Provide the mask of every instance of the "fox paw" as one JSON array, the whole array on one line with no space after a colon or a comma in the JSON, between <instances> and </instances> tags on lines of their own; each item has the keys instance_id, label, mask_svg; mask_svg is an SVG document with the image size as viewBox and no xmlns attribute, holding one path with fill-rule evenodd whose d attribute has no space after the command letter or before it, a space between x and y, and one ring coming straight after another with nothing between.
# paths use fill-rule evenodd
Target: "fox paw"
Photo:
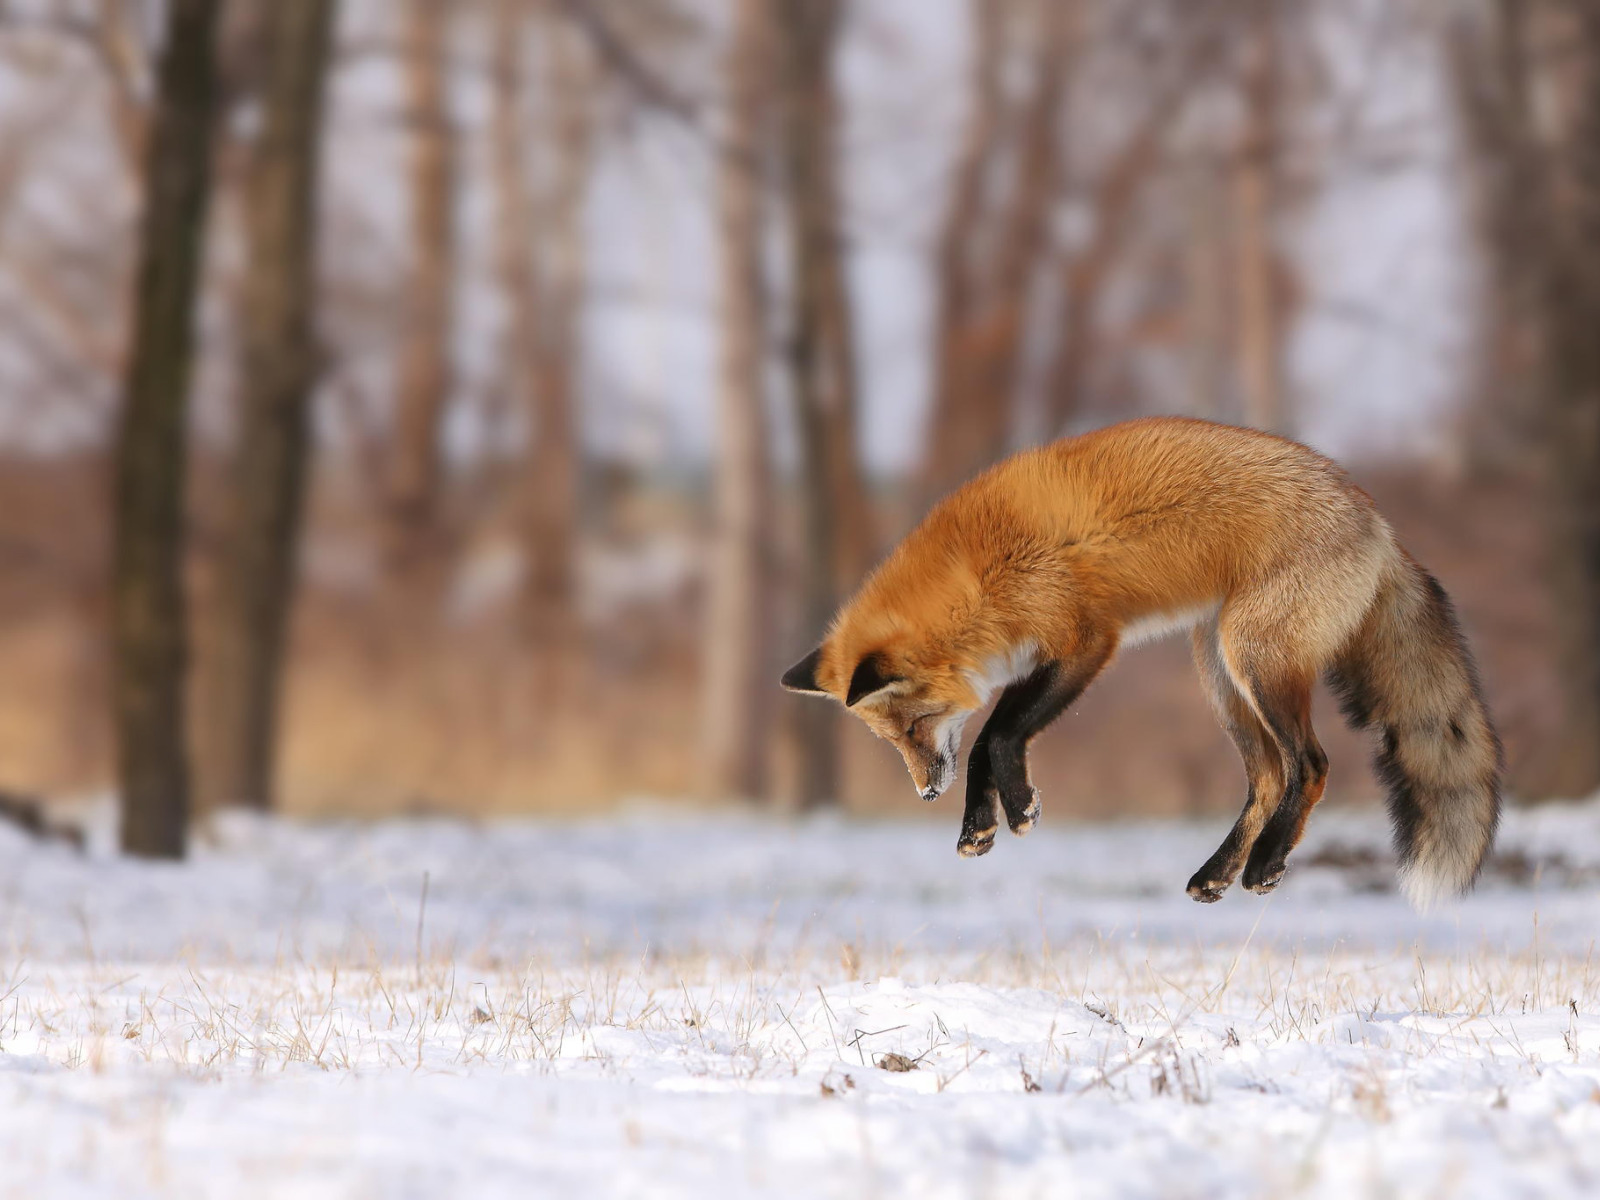
<instances>
[{"instance_id":1,"label":"fox paw","mask_svg":"<svg viewBox=\"0 0 1600 1200\"><path fill-rule=\"evenodd\" d=\"M1239 873L1239 862L1237 857L1229 852L1229 847L1225 842L1194 874L1186 885L1186 893L1198 903L1217 903Z\"/></svg>"},{"instance_id":2,"label":"fox paw","mask_svg":"<svg viewBox=\"0 0 1600 1200\"><path fill-rule=\"evenodd\" d=\"M1024 836L1036 825L1042 813L1042 803L1038 789L1030 788L1027 802L1022 806L1004 805L1008 824L1012 833L1017 836Z\"/></svg>"},{"instance_id":3,"label":"fox paw","mask_svg":"<svg viewBox=\"0 0 1600 1200\"><path fill-rule=\"evenodd\" d=\"M1232 881L1228 879L1217 879L1209 872L1203 869L1193 876L1186 886L1186 893L1197 902L1210 904L1219 901Z\"/></svg>"},{"instance_id":4,"label":"fox paw","mask_svg":"<svg viewBox=\"0 0 1600 1200\"><path fill-rule=\"evenodd\" d=\"M963 830L958 841L957 852L961 857L974 858L987 854L993 847L997 828L992 825L986 829L978 830Z\"/></svg>"},{"instance_id":5,"label":"fox paw","mask_svg":"<svg viewBox=\"0 0 1600 1200\"><path fill-rule=\"evenodd\" d=\"M1287 869L1286 863L1281 859L1264 866L1253 863L1247 865L1242 880L1243 886L1248 890L1259 895L1264 895L1273 891L1282 881Z\"/></svg>"},{"instance_id":6,"label":"fox paw","mask_svg":"<svg viewBox=\"0 0 1600 1200\"><path fill-rule=\"evenodd\" d=\"M1198 884L1190 883L1186 890L1188 895L1197 902L1208 904L1215 903L1221 900L1228 884Z\"/></svg>"}]
</instances>

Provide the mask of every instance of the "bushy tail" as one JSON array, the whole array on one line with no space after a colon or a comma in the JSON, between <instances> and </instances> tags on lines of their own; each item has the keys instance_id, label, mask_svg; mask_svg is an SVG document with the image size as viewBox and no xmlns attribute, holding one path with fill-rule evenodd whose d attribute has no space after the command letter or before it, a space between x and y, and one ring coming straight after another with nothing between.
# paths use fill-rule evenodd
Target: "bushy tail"
<instances>
[{"instance_id":1,"label":"bushy tail","mask_svg":"<svg viewBox=\"0 0 1600 1200\"><path fill-rule=\"evenodd\" d=\"M1349 720L1357 729L1376 725L1382 737L1375 768L1387 788L1403 890L1414 905L1425 910L1438 899L1470 889L1493 842L1500 815L1501 747L1484 704L1476 669L1448 597L1436 580L1398 548L1367 617L1327 675Z\"/></svg>"}]
</instances>

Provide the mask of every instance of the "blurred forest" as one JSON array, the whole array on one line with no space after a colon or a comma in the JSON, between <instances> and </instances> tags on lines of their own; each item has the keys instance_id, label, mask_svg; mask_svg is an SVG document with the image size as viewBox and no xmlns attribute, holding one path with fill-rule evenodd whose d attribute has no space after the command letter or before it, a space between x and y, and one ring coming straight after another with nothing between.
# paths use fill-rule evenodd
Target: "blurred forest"
<instances>
[{"instance_id":1,"label":"blurred forest","mask_svg":"<svg viewBox=\"0 0 1600 1200\"><path fill-rule=\"evenodd\" d=\"M0 14L0 787L50 801L116 789L130 851L181 855L189 818L226 804L311 813L587 811L637 795L920 813L896 756L831 708L782 695L776 674L812 644L837 602L933 499L1013 448L1143 413L1190 413L1282 431L1341 457L1462 607L1521 796L1580 795L1600 782L1600 12L1589 0L8 0ZM1222 813L1242 796L1238 762L1205 706L1181 641L1131 653L1035 750L1036 773L1054 814ZM1320 700L1336 796L1373 796L1365 752Z\"/></svg>"}]
</instances>

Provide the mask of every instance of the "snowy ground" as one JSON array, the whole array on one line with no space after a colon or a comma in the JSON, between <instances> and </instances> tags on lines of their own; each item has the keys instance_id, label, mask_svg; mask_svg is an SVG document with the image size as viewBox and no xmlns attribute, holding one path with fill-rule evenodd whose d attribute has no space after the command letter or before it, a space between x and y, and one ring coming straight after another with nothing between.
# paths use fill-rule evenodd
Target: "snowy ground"
<instances>
[{"instance_id":1,"label":"snowy ground","mask_svg":"<svg viewBox=\"0 0 1600 1200\"><path fill-rule=\"evenodd\" d=\"M0 830L0 1195L25 1196L1128 1196L1509 1197L1600 1193L1600 968L1591 955L1600 911L1600 804L1513 814L1496 868L1475 895L1447 912L1418 917L1391 891L1377 814L1320 812L1280 894L1198 907L1181 890L1227 824L1082 827L1057 819L973 862L954 855L956 820L912 825L639 814L615 822L300 826L231 819L187 866L122 863L95 845L83 856Z\"/></svg>"}]
</instances>

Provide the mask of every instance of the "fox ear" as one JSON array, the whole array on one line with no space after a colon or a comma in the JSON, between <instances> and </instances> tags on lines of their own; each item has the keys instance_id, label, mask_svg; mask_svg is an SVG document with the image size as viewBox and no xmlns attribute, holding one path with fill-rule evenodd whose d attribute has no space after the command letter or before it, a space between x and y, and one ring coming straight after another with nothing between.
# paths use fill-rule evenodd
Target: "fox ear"
<instances>
[{"instance_id":1,"label":"fox ear","mask_svg":"<svg viewBox=\"0 0 1600 1200\"><path fill-rule=\"evenodd\" d=\"M881 654L874 653L866 656L858 663L850 682L846 702L846 706L853 706L861 700L902 681L902 677L891 674Z\"/></svg>"},{"instance_id":2,"label":"fox ear","mask_svg":"<svg viewBox=\"0 0 1600 1200\"><path fill-rule=\"evenodd\" d=\"M788 690L805 694L824 695L828 694L817 681L816 673L821 661L823 647L819 646L786 671L781 678L781 685Z\"/></svg>"}]
</instances>

